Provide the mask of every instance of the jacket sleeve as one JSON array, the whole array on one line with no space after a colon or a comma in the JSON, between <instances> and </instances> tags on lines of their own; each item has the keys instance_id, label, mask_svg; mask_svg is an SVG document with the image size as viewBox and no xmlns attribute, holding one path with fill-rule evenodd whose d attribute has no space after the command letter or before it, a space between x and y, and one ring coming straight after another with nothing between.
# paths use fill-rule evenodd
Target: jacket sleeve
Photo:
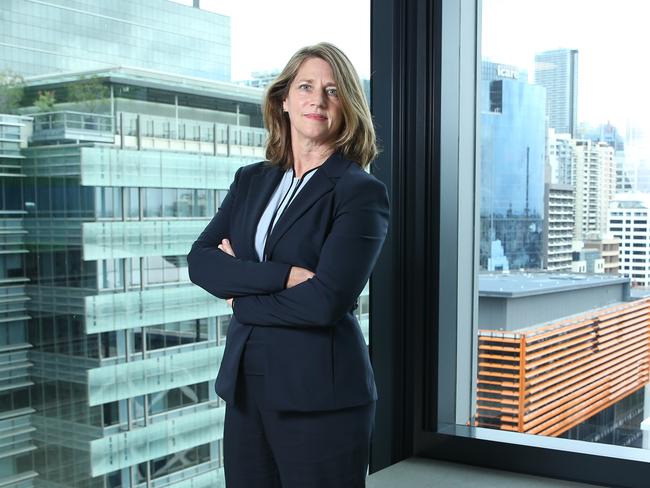
<instances>
[{"instance_id":1,"label":"jacket sleeve","mask_svg":"<svg viewBox=\"0 0 650 488\"><path fill-rule=\"evenodd\" d=\"M387 232L389 213L388 197L385 186L379 180L367 178L362 184L347 188L345 198L335 215L330 232L323 245L314 277L300 284L277 293L236 298L233 303L234 314L239 323L263 326L331 326L344 316L352 307L368 279L377 259Z\"/></svg>"},{"instance_id":2,"label":"jacket sleeve","mask_svg":"<svg viewBox=\"0 0 650 488\"><path fill-rule=\"evenodd\" d=\"M241 177L242 168L238 168L232 184L217 213L205 229L194 243L187 257L189 276L191 281L217 297L224 299L248 295L265 294L277 292L284 289L291 267L290 265L268 261L264 262L246 261L233 257L217 248L223 238L230 238L230 226L231 212L235 201Z\"/></svg>"}]
</instances>

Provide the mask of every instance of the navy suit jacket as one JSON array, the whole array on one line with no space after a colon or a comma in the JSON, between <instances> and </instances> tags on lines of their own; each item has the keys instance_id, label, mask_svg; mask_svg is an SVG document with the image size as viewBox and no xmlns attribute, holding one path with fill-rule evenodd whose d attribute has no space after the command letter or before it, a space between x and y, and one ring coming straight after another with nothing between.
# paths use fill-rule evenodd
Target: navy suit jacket
<instances>
[{"instance_id":1,"label":"navy suit jacket","mask_svg":"<svg viewBox=\"0 0 650 488\"><path fill-rule=\"evenodd\" d=\"M190 280L219 298L234 298L233 317L230 323L223 357L216 383L216 392L227 402L234 402L241 353L251 332L255 327L255 337L266 342L265 400L268 408L276 410L312 411L338 409L366 403L378 399L366 343L352 310L375 264L387 232L389 208L386 186L356 164L335 152L315 173L280 217L266 243L267 261L259 262L254 245L257 224L273 192L282 178L283 170L263 162L242 167L238 170L228 193L215 216L193 245L188 257ZM291 288L285 288L291 265L313 270L315 277ZM229 238L236 258L216 248L223 238Z\"/></svg>"}]
</instances>

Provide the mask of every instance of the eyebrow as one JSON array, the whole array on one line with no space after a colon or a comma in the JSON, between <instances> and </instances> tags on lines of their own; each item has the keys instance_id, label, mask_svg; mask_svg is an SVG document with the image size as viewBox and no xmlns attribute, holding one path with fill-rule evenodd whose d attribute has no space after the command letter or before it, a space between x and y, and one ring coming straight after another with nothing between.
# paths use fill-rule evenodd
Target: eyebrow
<instances>
[{"instance_id":1,"label":"eyebrow","mask_svg":"<svg viewBox=\"0 0 650 488\"><path fill-rule=\"evenodd\" d=\"M305 78L301 79L296 79L297 84L298 83L305 82L309 83L313 83L315 81L312 79L308 79ZM324 85L328 87L331 86L336 86L337 84L336 82L332 81L328 82L327 81Z\"/></svg>"}]
</instances>

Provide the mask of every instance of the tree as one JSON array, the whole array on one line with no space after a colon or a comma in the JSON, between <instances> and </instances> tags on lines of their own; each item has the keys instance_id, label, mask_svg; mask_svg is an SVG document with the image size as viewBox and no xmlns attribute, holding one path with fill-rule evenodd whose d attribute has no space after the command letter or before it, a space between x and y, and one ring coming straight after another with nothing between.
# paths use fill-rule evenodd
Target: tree
<instances>
[{"instance_id":1,"label":"tree","mask_svg":"<svg viewBox=\"0 0 650 488\"><path fill-rule=\"evenodd\" d=\"M24 81L22 76L10 70L4 70L0 72L0 113L15 113L23 96L24 86Z\"/></svg>"},{"instance_id":2,"label":"tree","mask_svg":"<svg viewBox=\"0 0 650 488\"><path fill-rule=\"evenodd\" d=\"M70 85L67 90L67 95L68 101L81 103L84 111L94 113L99 109L109 96L109 88L105 86L100 78L96 76L88 77L82 76L80 80Z\"/></svg>"},{"instance_id":3,"label":"tree","mask_svg":"<svg viewBox=\"0 0 650 488\"><path fill-rule=\"evenodd\" d=\"M54 91L42 91L38 90L38 95L35 101L34 100L34 105L42 112L47 112L52 111L53 107L56 102L55 94Z\"/></svg>"}]
</instances>

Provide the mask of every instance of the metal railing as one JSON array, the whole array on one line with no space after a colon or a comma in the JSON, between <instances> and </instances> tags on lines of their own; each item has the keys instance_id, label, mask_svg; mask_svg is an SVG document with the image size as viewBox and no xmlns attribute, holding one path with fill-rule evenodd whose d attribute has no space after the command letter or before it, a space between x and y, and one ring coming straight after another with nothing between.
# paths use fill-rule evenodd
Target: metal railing
<instances>
[{"instance_id":1,"label":"metal railing","mask_svg":"<svg viewBox=\"0 0 650 488\"><path fill-rule=\"evenodd\" d=\"M56 138L69 139L83 139L87 136L91 141L98 136L102 138L112 138L114 133L113 118L111 115L68 111L57 111L36 114L33 116L34 122L33 140L40 140Z\"/></svg>"}]
</instances>

